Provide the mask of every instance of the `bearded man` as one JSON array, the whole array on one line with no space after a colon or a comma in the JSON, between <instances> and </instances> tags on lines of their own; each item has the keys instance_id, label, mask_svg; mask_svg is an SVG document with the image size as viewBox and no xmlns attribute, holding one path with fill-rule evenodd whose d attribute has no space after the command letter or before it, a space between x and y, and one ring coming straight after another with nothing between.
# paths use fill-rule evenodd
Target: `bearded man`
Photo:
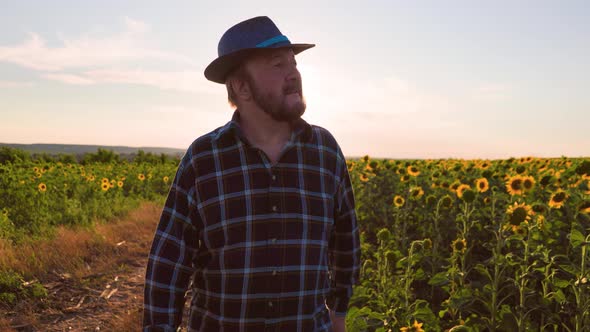
<instances>
[{"instance_id":1,"label":"bearded man","mask_svg":"<svg viewBox=\"0 0 590 332\"><path fill-rule=\"evenodd\" d=\"M306 106L295 55L316 45L291 43L268 17L260 16L238 23L224 33L218 45L218 56L205 70L206 79L226 86L230 104L235 108L231 122L193 141L180 163L154 237L147 266L144 299L144 331L176 331L182 320L186 291L191 286L192 294L188 324L189 331L345 331L344 320L354 284L358 284L360 261L360 244L354 204L354 197L345 158L335 139L326 129L311 125L302 119Z\"/></svg>"}]
</instances>

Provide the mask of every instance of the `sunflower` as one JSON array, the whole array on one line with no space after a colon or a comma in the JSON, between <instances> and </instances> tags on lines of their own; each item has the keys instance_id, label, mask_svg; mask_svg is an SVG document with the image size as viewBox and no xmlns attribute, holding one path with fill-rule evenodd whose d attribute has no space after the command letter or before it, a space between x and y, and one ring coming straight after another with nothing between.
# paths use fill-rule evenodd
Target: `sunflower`
<instances>
[{"instance_id":1,"label":"sunflower","mask_svg":"<svg viewBox=\"0 0 590 332\"><path fill-rule=\"evenodd\" d=\"M440 202L440 204L443 209L447 209L451 208L453 201L453 200L450 195L446 195L442 197L439 202Z\"/></svg>"},{"instance_id":2,"label":"sunflower","mask_svg":"<svg viewBox=\"0 0 590 332\"><path fill-rule=\"evenodd\" d=\"M419 186L414 187L410 188L410 198L414 199L418 199L422 196L424 195L424 190Z\"/></svg>"},{"instance_id":3,"label":"sunflower","mask_svg":"<svg viewBox=\"0 0 590 332\"><path fill-rule=\"evenodd\" d=\"M102 178L101 183L109 183L109 179L107 178Z\"/></svg>"},{"instance_id":4,"label":"sunflower","mask_svg":"<svg viewBox=\"0 0 590 332\"><path fill-rule=\"evenodd\" d=\"M579 205L578 210L579 212L587 214L590 214L590 201L584 201Z\"/></svg>"},{"instance_id":5,"label":"sunflower","mask_svg":"<svg viewBox=\"0 0 590 332\"><path fill-rule=\"evenodd\" d=\"M349 173L350 171L351 173L354 168L355 163L351 161L347 161L347 166Z\"/></svg>"},{"instance_id":6,"label":"sunflower","mask_svg":"<svg viewBox=\"0 0 590 332\"><path fill-rule=\"evenodd\" d=\"M528 223L534 214L533 208L525 203L514 202L514 204L509 206L506 212L508 217L508 223L505 228L511 228L515 233L522 223Z\"/></svg>"},{"instance_id":7,"label":"sunflower","mask_svg":"<svg viewBox=\"0 0 590 332\"><path fill-rule=\"evenodd\" d=\"M539 228L543 228L546 219L545 218L543 215L536 215L536 221L537 225Z\"/></svg>"},{"instance_id":8,"label":"sunflower","mask_svg":"<svg viewBox=\"0 0 590 332\"><path fill-rule=\"evenodd\" d=\"M400 179L401 182L406 182L410 179L410 175L406 174L404 174Z\"/></svg>"},{"instance_id":9,"label":"sunflower","mask_svg":"<svg viewBox=\"0 0 590 332\"><path fill-rule=\"evenodd\" d=\"M530 191L534 188L535 182L535 180L533 176L526 176L522 177L522 187L524 190L525 191Z\"/></svg>"},{"instance_id":10,"label":"sunflower","mask_svg":"<svg viewBox=\"0 0 590 332\"><path fill-rule=\"evenodd\" d=\"M491 203L491 198L489 197L484 197L483 201L485 205L486 203L486 205L490 203Z\"/></svg>"},{"instance_id":11,"label":"sunflower","mask_svg":"<svg viewBox=\"0 0 590 332\"><path fill-rule=\"evenodd\" d=\"M470 189L470 186L466 184L460 184L456 189L456 193L459 198L461 198L463 197L463 193L467 190Z\"/></svg>"},{"instance_id":12,"label":"sunflower","mask_svg":"<svg viewBox=\"0 0 590 332\"><path fill-rule=\"evenodd\" d=\"M118 181L117 184L118 187L121 188L123 187L124 183L123 181Z\"/></svg>"},{"instance_id":13,"label":"sunflower","mask_svg":"<svg viewBox=\"0 0 590 332\"><path fill-rule=\"evenodd\" d=\"M359 176L359 177L362 182L366 182L370 179L369 178L366 174L362 173Z\"/></svg>"},{"instance_id":14,"label":"sunflower","mask_svg":"<svg viewBox=\"0 0 590 332\"><path fill-rule=\"evenodd\" d=\"M489 183L487 179L485 178L480 178L476 180L476 187L479 192L486 192L489 188Z\"/></svg>"},{"instance_id":15,"label":"sunflower","mask_svg":"<svg viewBox=\"0 0 590 332\"><path fill-rule=\"evenodd\" d=\"M506 187L509 194L512 195L519 195L523 193L523 179L520 175L517 175L510 177L506 183Z\"/></svg>"},{"instance_id":16,"label":"sunflower","mask_svg":"<svg viewBox=\"0 0 590 332\"><path fill-rule=\"evenodd\" d=\"M409 175L413 176L417 176L421 173L420 172L416 166L411 165L407 167L407 171Z\"/></svg>"},{"instance_id":17,"label":"sunflower","mask_svg":"<svg viewBox=\"0 0 590 332\"><path fill-rule=\"evenodd\" d=\"M424 332L424 330L422 328L423 323L418 323L417 320L414 320L414 323L411 325L406 327L402 327L400 328L400 332Z\"/></svg>"},{"instance_id":18,"label":"sunflower","mask_svg":"<svg viewBox=\"0 0 590 332\"><path fill-rule=\"evenodd\" d=\"M458 238L452 242L452 246L453 252L456 252L465 253L465 252L467 248L467 243L466 239L462 238Z\"/></svg>"},{"instance_id":19,"label":"sunflower","mask_svg":"<svg viewBox=\"0 0 590 332\"><path fill-rule=\"evenodd\" d=\"M38 190L41 192L45 192L47 189L47 187L45 183L40 183L38 186Z\"/></svg>"},{"instance_id":20,"label":"sunflower","mask_svg":"<svg viewBox=\"0 0 590 332\"><path fill-rule=\"evenodd\" d=\"M396 195L393 200L393 204L397 207L401 207L405 204L405 200L402 196L398 195Z\"/></svg>"},{"instance_id":21,"label":"sunflower","mask_svg":"<svg viewBox=\"0 0 590 332\"><path fill-rule=\"evenodd\" d=\"M569 197L567 193L562 190L558 190L558 191L554 193L551 197L549 202L549 206L552 208L560 208L564 205L567 198Z\"/></svg>"},{"instance_id":22,"label":"sunflower","mask_svg":"<svg viewBox=\"0 0 590 332\"><path fill-rule=\"evenodd\" d=\"M108 191L110 188L110 184L105 182L104 181L101 185L101 189L104 191Z\"/></svg>"},{"instance_id":23,"label":"sunflower","mask_svg":"<svg viewBox=\"0 0 590 332\"><path fill-rule=\"evenodd\" d=\"M454 191L456 191L461 184L461 182L459 181L455 181L450 185L450 189Z\"/></svg>"},{"instance_id":24,"label":"sunflower","mask_svg":"<svg viewBox=\"0 0 590 332\"><path fill-rule=\"evenodd\" d=\"M168 176L164 176L163 178L163 182L166 183L168 183L169 179L169 177Z\"/></svg>"},{"instance_id":25,"label":"sunflower","mask_svg":"<svg viewBox=\"0 0 590 332\"><path fill-rule=\"evenodd\" d=\"M489 160L488 162L487 160L482 162L477 166L476 167L483 170L484 170L488 169L490 166Z\"/></svg>"},{"instance_id":26,"label":"sunflower","mask_svg":"<svg viewBox=\"0 0 590 332\"><path fill-rule=\"evenodd\" d=\"M138 175L138 179L141 181L144 181L145 179L145 175L141 173Z\"/></svg>"}]
</instances>

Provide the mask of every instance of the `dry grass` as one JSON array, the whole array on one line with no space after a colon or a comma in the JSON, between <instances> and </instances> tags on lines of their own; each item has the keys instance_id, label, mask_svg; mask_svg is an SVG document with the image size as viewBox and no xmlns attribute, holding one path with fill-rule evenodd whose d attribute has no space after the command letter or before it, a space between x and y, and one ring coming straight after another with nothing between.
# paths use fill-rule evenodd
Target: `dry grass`
<instances>
[{"instance_id":1,"label":"dry grass","mask_svg":"<svg viewBox=\"0 0 590 332\"><path fill-rule=\"evenodd\" d=\"M139 209L132 212L124 218L96 225L93 229L79 229L60 227L53 238L25 242L14 246L0 238L0 271L12 271L20 273L27 279L35 278L41 280L47 278L48 274L56 273L60 274L67 273L76 279L91 274L95 271L102 271L116 267L122 254L131 255L147 255L149 245L155 229L154 216L158 214L161 207L155 204L146 203Z\"/></svg>"},{"instance_id":2,"label":"dry grass","mask_svg":"<svg viewBox=\"0 0 590 332\"><path fill-rule=\"evenodd\" d=\"M92 229L59 228L52 239L34 240L14 245L0 239L0 272L13 271L22 275L27 281L35 279L42 283L51 282L65 275L76 284L87 284L91 280L96 283L96 288L105 286L103 278L112 278L111 274L118 274L132 266L134 271L145 264L162 205L154 203L144 203L141 207L120 219L96 224ZM137 331L141 329L141 313L143 302L143 295L139 289L136 294L132 294L127 303L122 303L115 312L94 312L93 320L101 320L109 326L109 330L118 331ZM0 310L0 331L11 331L10 326L19 325L20 321L29 326L44 326L36 319L43 316L44 307L48 306L60 311L66 304L57 303L54 299L42 305L38 303L19 303L14 310L21 313L10 321L2 317L2 310ZM31 310L30 314L23 312ZM105 320L99 318L106 316Z\"/></svg>"}]
</instances>

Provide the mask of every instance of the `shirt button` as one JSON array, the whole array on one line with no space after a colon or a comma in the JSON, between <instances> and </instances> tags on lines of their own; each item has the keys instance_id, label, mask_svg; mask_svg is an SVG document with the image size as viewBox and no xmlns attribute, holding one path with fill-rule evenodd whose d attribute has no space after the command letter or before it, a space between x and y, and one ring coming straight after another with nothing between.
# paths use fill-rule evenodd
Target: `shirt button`
<instances>
[{"instance_id":1,"label":"shirt button","mask_svg":"<svg viewBox=\"0 0 590 332\"><path fill-rule=\"evenodd\" d=\"M272 275L275 276L276 276L278 272L276 271L278 270L273 270Z\"/></svg>"},{"instance_id":2,"label":"shirt button","mask_svg":"<svg viewBox=\"0 0 590 332\"><path fill-rule=\"evenodd\" d=\"M276 181L276 175L273 174L271 178L272 178L273 181Z\"/></svg>"},{"instance_id":3,"label":"shirt button","mask_svg":"<svg viewBox=\"0 0 590 332\"><path fill-rule=\"evenodd\" d=\"M277 206L275 205L272 206L272 211L275 212L277 211Z\"/></svg>"},{"instance_id":4,"label":"shirt button","mask_svg":"<svg viewBox=\"0 0 590 332\"><path fill-rule=\"evenodd\" d=\"M273 305L272 301L269 301L268 304L269 307L272 307Z\"/></svg>"},{"instance_id":5,"label":"shirt button","mask_svg":"<svg viewBox=\"0 0 590 332\"><path fill-rule=\"evenodd\" d=\"M277 239L276 238L272 238L271 241L273 244L276 243Z\"/></svg>"}]
</instances>

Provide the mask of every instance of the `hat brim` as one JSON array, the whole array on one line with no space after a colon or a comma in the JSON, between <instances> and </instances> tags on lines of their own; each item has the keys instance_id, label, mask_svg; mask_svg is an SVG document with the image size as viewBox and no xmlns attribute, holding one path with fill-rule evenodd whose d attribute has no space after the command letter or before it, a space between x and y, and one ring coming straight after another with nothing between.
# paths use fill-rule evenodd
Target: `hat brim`
<instances>
[{"instance_id":1,"label":"hat brim","mask_svg":"<svg viewBox=\"0 0 590 332\"><path fill-rule=\"evenodd\" d=\"M220 57L211 62L206 68L204 74L207 79L216 83L225 84L225 80L228 73L238 66L242 61L250 55L256 52L267 49L291 48L295 54L299 53L315 46L315 44L289 44L287 45L273 46L262 48L249 48L240 50Z\"/></svg>"}]
</instances>

